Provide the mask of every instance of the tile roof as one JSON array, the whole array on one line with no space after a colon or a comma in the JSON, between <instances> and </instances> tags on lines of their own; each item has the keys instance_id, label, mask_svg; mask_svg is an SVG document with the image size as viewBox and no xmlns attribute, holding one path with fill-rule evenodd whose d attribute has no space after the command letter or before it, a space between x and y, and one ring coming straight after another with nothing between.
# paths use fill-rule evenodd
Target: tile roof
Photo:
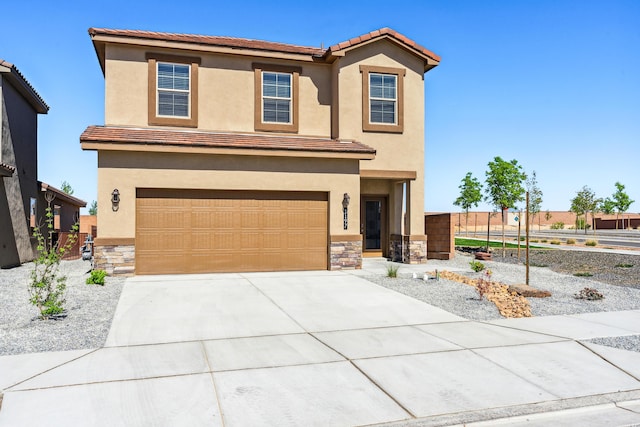
<instances>
[{"instance_id":1,"label":"tile roof","mask_svg":"<svg viewBox=\"0 0 640 427\"><path fill-rule=\"evenodd\" d=\"M16 87L26 98L39 113L45 114L49 111L49 107L44 100L30 83L18 69L15 65L0 58L0 73L6 73Z\"/></svg>"},{"instance_id":2,"label":"tile roof","mask_svg":"<svg viewBox=\"0 0 640 427\"><path fill-rule=\"evenodd\" d=\"M16 169L14 167L4 163L0 162L0 176L12 176Z\"/></svg>"},{"instance_id":3,"label":"tile roof","mask_svg":"<svg viewBox=\"0 0 640 427\"><path fill-rule=\"evenodd\" d=\"M433 60L438 62L442 59L436 54L403 35L392 29L386 27L368 33L331 46L327 49L327 53L333 53L351 47L353 47L373 39L387 36L392 38L404 45L408 48Z\"/></svg>"},{"instance_id":4,"label":"tile roof","mask_svg":"<svg viewBox=\"0 0 640 427\"><path fill-rule=\"evenodd\" d=\"M134 30L123 30L99 28L90 28L89 33L92 37L96 35L138 38L142 39L190 43L205 45L247 49L308 55L326 58L337 52L377 38L390 37L409 50L421 56L427 57L433 61L439 62L441 57L394 30L386 27L333 45L327 49L250 39L230 37L197 35Z\"/></svg>"},{"instance_id":5,"label":"tile roof","mask_svg":"<svg viewBox=\"0 0 640 427\"><path fill-rule=\"evenodd\" d=\"M142 39L181 42L236 48L244 48L269 51L313 55L322 55L325 50L315 47L310 47L251 39L219 36L212 36L189 34L168 33L136 30L121 30L98 28L90 28L89 33L91 36L100 35L141 38Z\"/></svg>"},{"instance_id":6,"label":"tile roof","mask_svg":"<svg viewBox=\"0 0 640 427\"><path fill-rule=\"evenodd\" d=\"M80 142L88 142L126 144L140 144L162 146L210 147L215 148L248 149L294 151L361 154L368 155L375 155L375 150L367 145L354 141L341 141L332 139L274 135L229 133L155 129L128 128L105 126L89 126L80 137Z\"/></svg>"},{"instance_id":7,"label":"tile roof","mask_svg":"<svg viewBox=\"0 0 640 427\"><path fill-rule=\"evenodd\" d=\"M63 191L52 186L44 182L38 181L43 192L49 191L55 194L56 199L64 201L74 206L81 207L86 207L87 202L64 192Z\"/></svg>"}]
</instances>

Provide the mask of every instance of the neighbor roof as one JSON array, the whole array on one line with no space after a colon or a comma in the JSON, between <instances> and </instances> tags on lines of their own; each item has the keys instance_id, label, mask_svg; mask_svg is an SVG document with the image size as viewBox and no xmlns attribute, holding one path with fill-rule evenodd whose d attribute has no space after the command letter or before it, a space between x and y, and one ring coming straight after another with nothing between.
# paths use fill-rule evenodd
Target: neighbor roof
<instances>
[{"instance_id":1,"label":"neighbor roof","mask_svg":"<svg viewBox=\"0 0 640 427\"><path fill-rule=\"evenodd\" d=\"M49 111L49 107L31 84L27 80L14 64L8 62L0 58L0 73L11 82L12 85L19 91L38 113L45 114Z\"/></svg>"},{"instance_id":2,"label":"neighbor roof","mask_svg":"<svg viewBox=\"0 0 640 427\"><path fill-rule=\"evenodd\" d=\"M0 176L5 177L7 177L12 176L15 171L15 167L9 165L4 163L0 162Z\"/></svg>"},{"instance_id":3,"label":"neighbor roof","mask_svg":"<svg viewBox=\"0 0 640 427\"><path fill-rule=\"evenodd\" d=\"M172 42L214 47L221 47L235 49L245 49L264 52L296 54L310 56L316 60L332 62L339 56L343 56L345 51L352 49L360 45L383 39L387 39L425 60L425 71L437 65L440 60L439 56L412 40L394 30L385 27L331 46L327 49L251 39L230 37L171 33L136 30L123 30L99 28L90 28L89 33L92 38L102 66L104 70L104 46L105 38L114 37L118 39L134 39L151 41Z\"/></svg>"},{"instance_id":4,"label":"neighbor roof","mask_svg":"<svg viewBox=\"0 0 640 427\"><path fill-rule=\"evenodd\" d=\"M74 206L81 207L86 207L86 202L80 199L66 193L61 190L54 187L46 183L39 181L41 189L44 192L49 191L55 194L55 199L61 200Z\"/></svg>"},{"instance_id":5,"label":"neighbor roof","mask_svg":"<svg viewBox=\"0 0 640 427\"><path fill-rule=\"evenodd\" d=\"M142 145L222 148L247 150L248 149L328 153L360 154L367 158L372 158L376 152L373 148L356 141L342 141L333 139L272 135L188 131L141 128L130 128L106 126L89 126L80 137L80 143L87 143L137 144Z\"/></svg>"}]
</instances>

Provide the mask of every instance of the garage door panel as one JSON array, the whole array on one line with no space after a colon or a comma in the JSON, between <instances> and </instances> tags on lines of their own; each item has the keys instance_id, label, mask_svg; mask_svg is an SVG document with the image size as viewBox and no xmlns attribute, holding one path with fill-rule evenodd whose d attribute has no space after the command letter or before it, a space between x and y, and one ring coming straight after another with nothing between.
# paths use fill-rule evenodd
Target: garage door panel
<instances>
[{"instance_id":1,"label":"garage door panel","mask_svg":"<svg viewBox=\"0 0 640 427\"><path fill-rule=\"evenodd\" d=\"M136 274L296 270L327 269L327 193L242 192L184 190L138 190L136 226Z\"/></svg>"}]
</instances>

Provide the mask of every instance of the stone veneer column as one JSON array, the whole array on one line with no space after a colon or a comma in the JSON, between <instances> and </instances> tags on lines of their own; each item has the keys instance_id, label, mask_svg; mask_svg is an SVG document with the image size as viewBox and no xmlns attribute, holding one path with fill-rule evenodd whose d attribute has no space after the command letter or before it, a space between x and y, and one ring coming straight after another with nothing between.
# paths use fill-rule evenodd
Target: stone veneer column
<instances>
[{"instance_id":1,"label":"stone veneer column","mask_svg":"<svg viewBox=\"0 0 640 427\"><path fill-rule=\"evenodd\" d=\"M97 238L94 247L94 269L98 269L105 270L108 275L133 275L135 271L135 246L133 243L127 244L118 244L112 239L101 239ZM125 243L125 240L134 240L132 239L121 239Z\"/></svg>"},{"instance_id":2,"label":"stone veneer column","mask_svg":"<svg viewBox=\"0 0 640 427\"><path fill-rule=\"evenodd\" d=\"M403 236L404 252L404 257L403 262L409 264L422 264L427 262L427 236L421 235L413 235L409 236Z\"/></svg>"},{"instance_id":3,"label":"stone veneer column","mask_svg":"<svg viewBox=\"0 0 640 427\"><path fill-rule=\"evenodd\" d=\"M403 237L398 234L391 234L389 237L389 259L394 262L403 262Z\"/></svg>"},{"instance_id":4,"label":"stone veneer column","mask_svg":"<svg viewBox=\"0 0 640 427\"><path fill-rule=\"evenodd\" d=\"M362 235L345 235L343 236L331 236L330 251L330 270L351 269L361 269L362 265Z\"/></svg>"}]
</instances>

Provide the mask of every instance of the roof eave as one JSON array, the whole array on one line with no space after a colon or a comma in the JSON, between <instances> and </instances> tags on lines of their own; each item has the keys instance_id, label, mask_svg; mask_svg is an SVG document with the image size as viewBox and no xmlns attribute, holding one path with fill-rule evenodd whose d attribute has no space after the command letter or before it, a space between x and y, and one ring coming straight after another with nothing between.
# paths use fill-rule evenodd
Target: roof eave
<instances>
[{"instance_id":1,"label":"roof eave","mask_svg":"<svg viewBox=\"0 0 640 427\"><path fill-rule=\"evenodd\" d=\"M55 194L55 198L61 200L70 204L74 206L81 207L86 207L87 203L86 201L77 198L65 193L61 190L54 187L44 182L40 182L41 191L45 192L49 191Z\"/></svg>"},{"instance_id":2,"label":"roof eave","mask_svg":"<svg viewBox=\"0 0 640 427\"><path fill-rule=\"evenodd\" d=\"M35 90L33 87L19 71L14 65L0 59L0 73L11 82L11 83L18 91L32 106L37 113L42 114L47 114L49 110L49 107L39 94Z\"/></svg>"}]
</instances>

